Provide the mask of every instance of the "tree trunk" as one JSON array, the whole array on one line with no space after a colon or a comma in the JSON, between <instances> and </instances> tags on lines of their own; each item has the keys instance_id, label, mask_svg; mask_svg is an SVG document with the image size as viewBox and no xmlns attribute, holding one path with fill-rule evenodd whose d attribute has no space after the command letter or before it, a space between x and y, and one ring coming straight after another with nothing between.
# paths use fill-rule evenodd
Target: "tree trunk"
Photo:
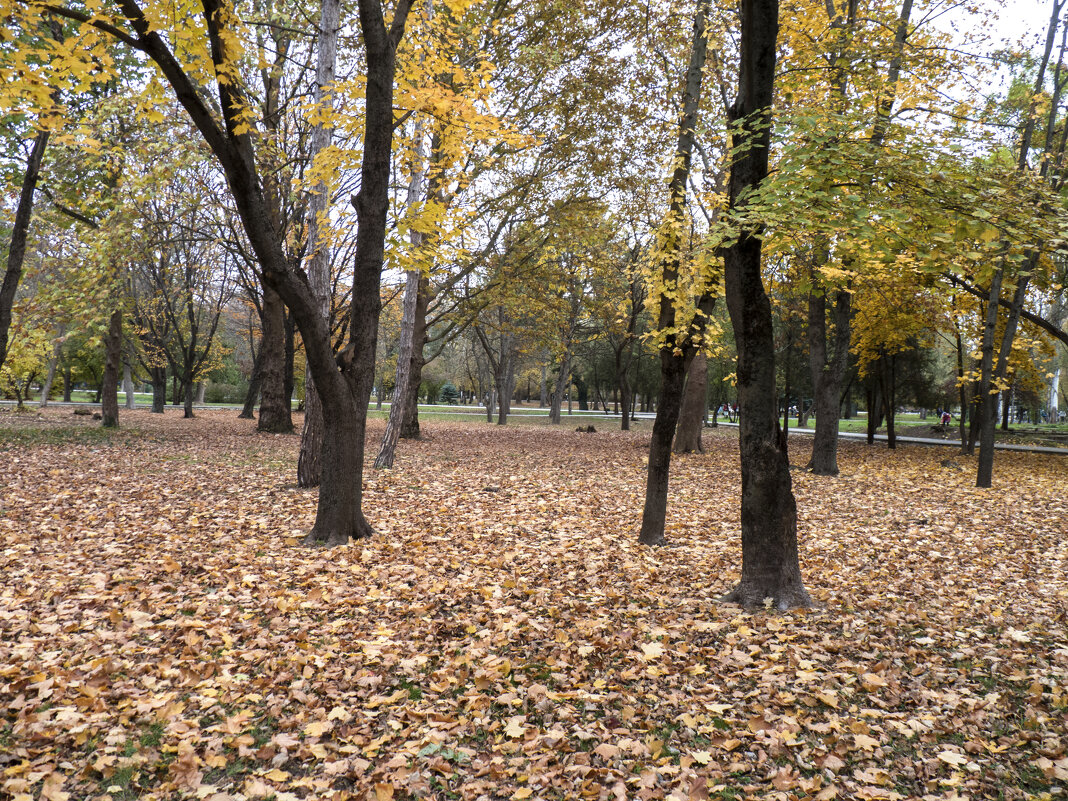
<instances>
[{"instance_id":1,"label":"tree trunk","mask_svg":"<svg viewBox=\"0 0 1068 801\"><path fill-rule=\"evenodd\" d=\"M49 362L45 381L42 390L40 400L40 408L46 408L51 393L57 368L62 357L62 353L63 339L65 331L65 326L61 325L58 334L57 340L54 345L53 355Z\"/></svg>"},{"instance_id":2,"label":"tree trunk","mask_svg":"<svg viewBox=\"0 0 1068 801\"><path fill-rule=\"evenodd\" d=\"M261 388L261 402L257 430L268 433L292 433L293 427L290 399L285 394L285 330L284 309L278 292L264 285L262 309L262 333L259 357Z\"/></svg>"},{"instance_id":3,"label":"tree trunk","mask_svg":"<svg viewBox=\"0 0 1068 801\"><path fill-rule=\"evenodd\" d=\"M105 343L105 367L101 386L102 422L103 427L114 428L119 426L118 388L121 360L122 332L122 310L115 310L110 317L108 334Z\"/></svg>"},{"instance_id":4,"label":"tree trunk","mask_svg":"<svg viewBox=\"0 0 1068 801\"><path fill-rule=\"evenodd\" d=\"M761 280L761 230L742 229L736 242L724 250L727 304L738 349L737 387L740 416L742 570L740 583L725 597L746 607L760 607L767 601L780 609L807 606L812 602L803 585L798 561L797 514L785 446L777 429L774 338L770 303ZM745 196L767 177L770 140L770 113L774 80L778 15L778 0L741 0L740 71L738 98L729 110L733 148L742 147L731 167L729 186L729 213L745 205Z\"/></svg>"},{"instance_id":5,"label":"tree trunk","mask_svg":"<svg viewBox=\"0 0 1068 801\"><path fill-rule=\"evenodd\" d=\"M571 362L571 352L566 351L560 365L556 379L556 390L553 394L550 407L549 418L550 424L561 424L561 413L562 397L569 387L570 382Z\"/></svg>"},{"instance_id":6,"label":"tree trunk","mask_svg":"<svg viewBox=\"0 0 1068 801\"><path fill-rule=\"evenodd\" d=\"M72 380L70 359L69 356L64 360L63 375L63 399L64 403L70 403L72 398Z\"/></svg>"},{"instance_id":7,"label":"tree trunk","mask_svg":"<svg viewBox=\"0 0 1068 801\"><path fill-rule=\"evenodd\" d=\"M125 396L125 405L127 409L135 409L135 393L132 378L131 366L128 357L124 355L122 369L122 385Z\"/></svg>"},{"instance_id":8,"label":"tree trunk","mask_svg":"<svg viewBox=\"0 0 1068 801\"><path fill-rule=\"evenodd\" d=\"M5 363L8 349L8 342L13 306L24 263L28 231L31 219L35 196L35 192L45 151L50 134L48 130L42 130L37 133L28 158L9 243L7 262L3 281L0 285L0 368Z\"/></svg>"},{"instance_id":9,"label":"tree trunk","mask_svg":"<svg viewBox=\"0 0 1068 801\"><path fill-rule=\"evenodd\" d=\"M416 346L417 309L422 281L421 269L407 271L405 291L403 299L394 396L379 452L374 463L376 469L392 468L397 442L404 424L404 415L407 410L412 380L412 370ZM415 141L413 170L407 189L406 205L409 213L414 213L414 209L422 199L425 173L424 154L424 117L419 117L414 126ZM413 227L409 233L409 241L413 250L418 250L423 241L423 234ZM419 341L418 346L421 352L423 342Z\"/></svg>"},{"instance_id":10,"label":"tree trunk","mask_svg":"<svg viewBox=\"0 0 1068 801\"><path fill-rule=\"evenodd\" d=\"M658 406L651 439L645 499L639 541L644 544L658 545L664 542L672 441L679 418L688 359L663 349L660 353L662 381Z\"/></svg>"},{"instance_id":11,"label":"tree trunk","mask_svg":"<svg viewBox=\"0 0 1068 801\"><path fill-rule=\"evenodd\" d=\"M839 432L841 383L846 371L851 337L851 293L843 289L835 294L835 327L833 351L828 355L826 324L826 293L817 291L810 292L808 302L808 337L810 370L813 387L815 424L809 470L816 475L833 476L838 474L837 451Z\"/></svg>"},{"instance_id":12,"label":"tree trunk","mask_svg":"<svg viewBox=\"0 0 1068 801\"><path fill-rule=\"evenodd\" d=\"M424 352L427 341L427 314L430 288L429 279L423 275L420 280L416 302L411 361L409 369L409 389L404 400L404 414L400 432L400 439L418 440L421 435L418 402L422 371L426 363Z\"/></svg>"},{"instance_id":13,"label":"tree trunk","mask_svg":"<svg viewBox=\"0 0 1068 801\"><path fill-rule=\"evenodd\" d=\"M193 405L195 389L192 372L191 370L187 369L183 378L183 417L189 419L194 418Z\"/></svg>"},{"instance_id":14,"label":"tree trunk","mask_svg":"<svg viewBox=\"0 0 1068 801\"><path fill-rule=\"evenodd\" d=\"M701 439L707 405L706 401L707 379L707 357L702 353L697 353L692 360L686 378L680 413L674 440L674 452L679 454L684 453L697 453L704 452Z\"/></svg>"},{"instance_id":15,"label":"tree trunk","mask_svg":"<svg viewBox=\"0 0 1068 801\"><path fill-rule=\"evenodd\" d=\"M548 401L547 368L547 366L543 360L540 370L539 405L540 408L546 408Z\"/></svg>"},{"instance_id":16,"label":"tree trunk","mask_svg":"<svg viewBox=\"0 0 1068 801\"><path fill-rule=\"evenodd\" d=\"M684 214L696 124L701 97L703 69L707 51L706 18L710 4L709 0L700 0L695 13L691 49L679 125L674 170L669 185L669 211L664 225L659 279L661 283L657 327L661 331L671 331L678 326L674 295L677 290L682 254L681 233L685 225ZM660 397L650 445L646 491L639 540L642 544L661 545L664 540L671 447L680 412L685 375L696 350L690 331L683 333L668 333L659 348L661 379Z\"/></svg>"},{"instance_id":17,"label":"tree trunk","mask_svg":"<svg viewBox=\"0 0 1068 801\"><path fill-rule=\"evenodd\" d=\"M321 117L313 126L310 138L309 159L313 160L332 143L333 128L330 124L332 105L332 89L335 78L340 10L340 0L321 0L318 37L316 79L313 101L320 111ZM325 237L320 233L326 222L330 204L329 188L321 181L314 188L309 199L309 227L306 251L309 256L306 270L310 287L318 305L320 314L329 326L330 308L330 250ZM310 367L306 367L305 384L305 411L297 470L298 485L302 487L318 486L321 478L321 452L323 436L323 423L321 402Z\"/></svg>"},{"instance_id":18,"label":"tree trunk","mask_svg":"<svg viewBox=\"0 0 1068 801\"><path fill-rule=\"evenodd\" d=\"M896 449L895 415L896 411L896 355L891 354L881 360L883 372L883 405L887 426L887 443L888 449Z\"/></svg>"},{"instance_id":19,"label":"tree trunk","mask_svg":"<svg viewBox=\"0 0 1068 801\"><path fill-rule=\"evenodd\" d=\"M152 413L163 414L165 409L166 401L166 384L167 380L165 367L153 367L150 371L153 392L152 407Z\"/></svg>"}]
</instances>

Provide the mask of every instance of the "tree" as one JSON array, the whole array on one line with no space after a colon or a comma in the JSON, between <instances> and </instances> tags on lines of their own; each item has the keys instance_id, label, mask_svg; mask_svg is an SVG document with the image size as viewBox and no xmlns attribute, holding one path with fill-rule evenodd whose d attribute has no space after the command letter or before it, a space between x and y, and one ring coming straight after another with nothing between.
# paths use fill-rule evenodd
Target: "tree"
<instances>
[{"instance_id":1,"label":"tree","mask_svg":"<svg viewBox=\"0 0 1068 801\"><path fill-rule=\"evenodd\" d=\"M685 291L680 279L683 257L686 196L701 98L702 80L708 45L706 27L710 4L707 0L699 0L694 19L692 41L684 91L673 174L669 184L670 204L656 253L656 299L659 306L657 324L661 377L661 390L651 439L645 499L639 541L644 544L657 545L663 543L672 441L680 412L686 373L700 343L701 332L715 302L715 294L703 287L695 293L700 297L688 320L680 311L685 301Z\"/></svg>"},{"instance_id":2,"label":"tree","mask_svg":"<svg viewBox=\"0 0 1068 801\"><path fill-rule=\"evenodd\" d=\"M746 607L760 607L768 599L778 609L810 605L810 599L802 581L798 559L796 502L793 495L785 439L779 435L775 386L775 361L771 307L761 278L761 224L744 218L751 195L767 176L771 134L770 117L774 87L779 0L742 0L738 94L729 111L734 157L730 167L728 190L728 214L740 227L735 241L724 248L726 300L738 350L737 379L742 487L741 507L742 567L740 583L725 597Z\"/></svg>"},{"instance_id":3,"label":"tree","mask_svg":"<svg viewBox=\"0 0 1068 801\"><path fill-rule=\"evenodd\" d=\"M207 58L188 69L210 63L219 106L216 112L199 87L207 76L190 74L136 0L115 0L116 17L90 16L67 6L55 12L101 31L152 60L222 168L265 285L279 294L295 317L323 405L324 427L323 471L316 522L305 542L333 545L373 533L362 512L362 467L366 409L371 389L379 305L378 288L382 266L393 120L392 98L396 48L402 38L410 5L407 0L399 2L388 26L379 0L361 0L358 7L367 68L366 117L361 189L355 199L359 227L348 345L336 362L328 330L305 274L287 257L274 220L256 158L254 121L238 67L240 52L240 24L227 0L204 0L199 19L183 19L180 24L191 26L183 38Z\"/></svg>"}]
</instances>

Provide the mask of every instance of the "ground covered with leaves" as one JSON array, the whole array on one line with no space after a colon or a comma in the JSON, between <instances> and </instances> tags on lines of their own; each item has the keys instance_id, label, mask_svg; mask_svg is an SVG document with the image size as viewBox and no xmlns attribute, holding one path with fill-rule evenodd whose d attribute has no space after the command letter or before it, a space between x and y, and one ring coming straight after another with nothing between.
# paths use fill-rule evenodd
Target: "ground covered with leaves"
<instances>
[{"instance_id":1,"label":"ground covered with leaves","mask_svg":"<svg viewBox=\"0 0 1068 801\"><path fill-rule=\"evenodd\" d=\"M999 452L994 490L975 490L973 462L942 449L886 449L842 442L840 477L819 479L796 469L803 574L819 608L787 614L748 612L716 601L737 579L740 558L736 429L705 434L708 453L675 461L666 548L637 545L648 434L430 423L426 442L402 443L394 470L366 474L366 508L378 536L334 550L308 550L297 543L314 518L315 493L294 488L297 437L259 435L231 412L206 412L196 419L123 412L123 429L109 434L61 409L45 416L0 414L0 572L0 797L19 799L588 799L1064 797L1068 778L1068 459ZM808 460L800 439L791 460Z\"/></svg>"}]
</instances>

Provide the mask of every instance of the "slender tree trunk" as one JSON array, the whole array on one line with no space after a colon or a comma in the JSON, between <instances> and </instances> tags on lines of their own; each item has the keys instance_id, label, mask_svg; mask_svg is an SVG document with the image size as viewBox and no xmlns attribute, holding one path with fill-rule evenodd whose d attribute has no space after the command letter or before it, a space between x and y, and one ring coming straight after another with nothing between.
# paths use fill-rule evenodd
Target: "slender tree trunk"
<instances>
[{"instance_id":1,"label":"slender tree trunk","mask_svg":"<svg viewBox=\"0 0 1068 801\"><path fill-rule=\"evenodd\" d=\"M491 387L486 402L486 416L488 424L493 422L496 397L496 389Z\"/></svg>"},{"instance_id":2,"label":"slender tree trunk","mask_svg":"<svg viewBox=\"0 0 1068 801\"><path fill-rule=\"evenodd\" d=\"M262 333L259 357L261 385L261 402L257 430L268 433L292 433L293 427L290 399L285 393L285 331L284 308L278 292L264 285L262 309Z\"/></svg>"},{"instance_id":3,"label":"slender tree trunk","mask_svg":"<svg viewBox=\"0 0 1068 801\"><path fill-rule=\"evenodd\" d=\"M896 355L892 354L882 360L884 372L883 390L884 406L887 424L887 443L888 449L896 449L895 417L896 413Z\"/></svg>"},{"instance_id":4,"label":"slender tree trunk","mask_svg":"<svg viewBox=\"0 0 1068 801\"><path fill-rule=\"evenodd\" d=\"M122 310L115 310L110 317L108 334L105 343L105 368L101 388L102 418L102 426L109 428L119 427L119 411L117 394L120 372L122 337Z\"/></svg>"},{"instance_id":5,"label":"slender tree trunk","mask_svg":"<svg viewBox=\"0 0 1068 801\"><path fill-rule=\"evenodd\" d=\"M2 284L0 284L0 368L6 360L13 304L23 268L29 227L34 203L36 188L44 155L50 134L48 130L42 130L37 133L28 158L10 239L6 267Z\"/></svg>"},{"instance_id":6,"label":"slender tree trunk","mask_svg":"<svg viewBox=\"0 0 1068 801\"><path fill-rule=\"evenodd\" d=\"M321 0L318 38L316 80L314 101L322 116L311 130L309 156L313 160L332 143L333 128L329 123L337 54L340 11L340 0ZM330 190L324 182L320 182L313 190L309 199L308 265L307 272L310 287L318 305L320 315L329 325L330 309L330 248L320 231L325 225L330 205ZM318 486L322 473L321 454L323 435L323 422L321 402L310 367L306 367L305 384L305 412L297 470L298 485L302 487Z\"/></svg>"},{"instance_id":7,"label":"slender tree trunk","mask_svg":"<svg viewBox=\"0 0 1068 801\"><path fill-rule=\"evenodd\" d=\"M571 361L571 351L566 351L560 365L556 379L556 391L553 395L549 415L549 420L550 424L561 424L561 414L562 396L566 391L570 383Z\"/></svg>"},{"instance_id":8,"label":"slender tree trunk","mask_svg":"<svg viewBox=\"0 0 1068 801\"><path fill-rule=\"evenodd\" d=\"M703 452L701 437L707 405L706 401L707 379L707 357L702 353L697 353L691 362L687 375L680 413L674 440L674 453L695 453Z\"/></svg>"},{"instance_id":9,"label":"slender tree trunk","mask_svg":"<svg viewBox=\"0 0 1068 801\"><path fill-rule=\"evenodd\" d=\"M407 271L405 290L402 305L402 314L394 396L379 452L374 463L375 469L386 469L392 467L397 443L402 429L409 396L415 347L417 306L419 298L421 279L421 269ZM422 199L425 174L424 154L424 119L420 116L414 127L415 148L413 169L407 190L406 205L410 214ZM409 240L413 250L417 252L423 241L423 234L412 227L409 234Z\"/></svg>"},{"instance_id":10,"label":"slender tree trunk","mask_svg":"<svg viewBox=\"0 0 1068 801\"><path fill-rule=\"evenodd\" d=\"M742 562L741 580L725 599L749 607L761 607L767 599L778 609L808 606L811 601L803 585L798 561L797 514L785 446L778 430L775 397L775 357L771 306L762 282L760 230L742 229L736 242L724 250L727 303L738 349L737 385L740 419ZM740 73L738 98L730 109L733 148L742 147L731 166L729 186L729 213L734 213L745 204L745 196L767 177L770 130L769 118L774 80L778 15L778 0L741 0Z\"/></svg>"},{"instance_id":11,"label":"slender tree trunk","mask_svg":"<svg viewBox=\"0 0 1068 801\"><path fill-rule=\"evenodd\" d=\"M135 391L132 379L132 372L128 354L124 354L123 360L122 379L122 385L125 396L125 405L127 409L135 409Z\"/></svg>"},{"instance_id":12,"label":"slender tree trunk","mask_svg":"<svg viewBox=\"0 0 1068 801\"><path fill-rule=\"evenodd\" d=\"M543 360L540 370L540 381L539 408L546 408L548 401L547 368L547 366Z\"/></svg>"},{"instance_id":13,"label":"slender tree trunk","mask_svg":"<svg viewBox=\"0 0 1068 801\"><path fill-rule=\"evenodd\" d=\"M72 396L72 380L70 359L69 361L69 356L64 360L63 373L63 399L64 403L70 403Z\"/></svg>"},{"instance_id":14,"label":"slender tree trunk","mask_svg":"<svg viewBox=\"0 0 1068 801\"><path fill-rule=\"evenodd\" d=\"M429 301L430 285L427 276L421 276L419 284L419 290L416 299L412 349L409 371L409 387L404 400L404 414L400 432L400 439L418 440L421 435L418 401L421 382L422 370L426 363L424 352L427 341L427 312Z\"/></svg>"},{"instance_id":15,"label":"slender tree trunk","mask_svg":"<svg viewBox=\"0 0 1068 801\"><path fill-rule=\"evenodd\" d=\"M710 0L701 0L696 9L688 68L679 125L674 170L669 185L670 206L664 227L660 271L661 288L657 324L659 331L670 331L678 325L674 297L677 290L681 262L686 194L702 87L702 78L707 50L706 20ZM646 493L639 539L642 544L658 545L664 542L671 446L680 413L685 374L696 351L692 336L672 332L660 346L661 391L650 446Z\"/></svg>"},{"instance_id":16,"label":"slender tree trunk","mask_svg":"<svg viewBox=\"0 0 1068 801\"><path fill-rule=\"evenodd\" d=\"M249 385L243 407L238 419L255 419L254 410L260 394L261 380L260 355L258 352L254 359Z\"/></svg>"},{"instance_id":17,"label":"slender tree trunk","mask_svg":"<svg viewBox=\"0 0 1068 801\"><path fill-rule=\"evenodd\" d=\"M46 408L53 386L55 375L62 356L63 339L66 330L65 325L61 325L58 334L57 339L54 345L53 355L49 362L45 381L42 390L40 400L40 408Z\"/></svg>"}]
</instances>

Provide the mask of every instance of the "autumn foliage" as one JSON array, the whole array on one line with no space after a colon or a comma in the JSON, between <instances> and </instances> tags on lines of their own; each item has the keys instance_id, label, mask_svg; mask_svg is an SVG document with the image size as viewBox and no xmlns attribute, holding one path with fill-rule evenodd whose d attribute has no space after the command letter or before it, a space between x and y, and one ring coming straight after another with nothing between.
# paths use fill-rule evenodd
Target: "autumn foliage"
<instances>
[{"instance_id":1,"label":"autumn foliage","mask_svg":"<svg viewBox=\"0 0 1068 801\"><path fill-rule=\"evenodd\" d=\"M331 551L296 547L315 515L315 495L292 484L297 437L256 437L253 424L208 411L191 420L128 412L122 430L105 432L59 409L42 417L0 414L0 453L7 466L0 506L0 796L16 799L523 799L1039 797L1068 780L1068 563L1065 559L1068 481L1063 457L1004 453L994 490L975 489L967 460L938 449L875 450L843 442L839 478L816 478L794 469L802 566L816 608L792 613L744 612L716 600L738 581L737 434L730 429L706 435L707 453L677 458L664 548L636 544L649 435L431 423L428 440L404 444L393 470L367 473L366 508L378 535Z\"/></svg>"}]
</instances>

